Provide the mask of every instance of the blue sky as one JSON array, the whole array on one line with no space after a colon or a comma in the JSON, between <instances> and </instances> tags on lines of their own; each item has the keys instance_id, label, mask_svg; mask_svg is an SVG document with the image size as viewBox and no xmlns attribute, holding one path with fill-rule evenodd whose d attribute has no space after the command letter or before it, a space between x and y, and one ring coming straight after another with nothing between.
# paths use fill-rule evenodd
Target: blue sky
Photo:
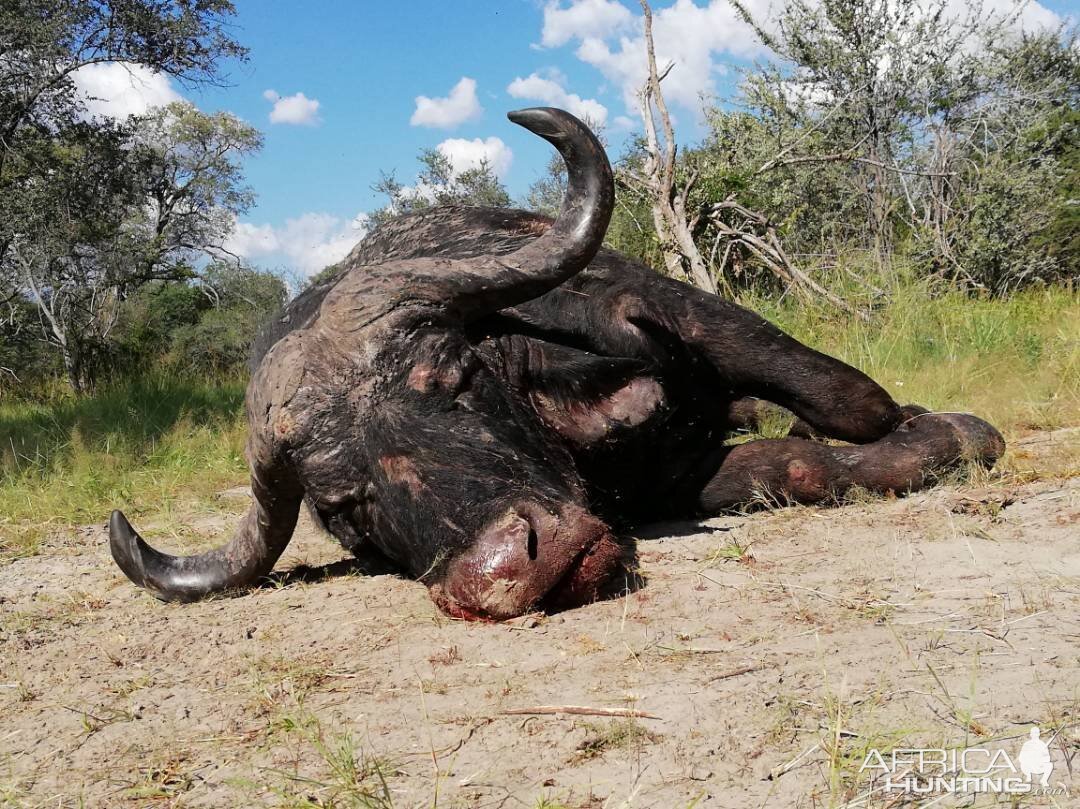
<instances>
[{"instance_id":1,"label":"blue sky","mask_svg":"<svg viewBox=\"0 0 1080 809\"><path fill-rule=\"evenodd\" d=\"M506 121L510 109L548 103L604 119L610 152L617 156L625 139L638 128L631 97L643 72L639 7L635 0L371 0L317 0L303 4L281 0L234 0L237 7L233 34L251 50L248 63L227 65L228 87L187 89L159 77L147 77L137 91L118 87L105 65L91 82L102 102L135 112L140 105L185 97L204 110L229 110L264 132L265 148L245 164L247 180L257 195L257 206L240 220L229 245L259 264L308 274L339 258L364 234L355 218L385 202L370 189L382 170L394 170L400 182L414 182L420 148L442 148L462 169L482 154L489 158L514 196L521 196L542 171L551 151L547 144ZM767 55L725 0L657 0L653 3L658 59L677 63L664 85L683 143L700 139L700 95L733 93L736 67ZM1075 1L1048 0L1030 4L1023 13L1026 24L1043 25L1080 12ZM749 0L746 4L759 18L773 13L783 0ZM1009 8L1012 0L986 0L987 7Z\"/></svg>"},{"instance_id":2,"label":"blue sky","mask_svg":"<svg viewBox=\"0 0 1080 809\"><path fill-rule=\"evenodd\" d=\"M381 170L395 169L405 182L415 176L417 152L451 137L469 139L499 136L512 150L515 158L504 178L515 192L526 189L547 149L504 119L505 112L524 104L508 96L505 89L513 79L553 65L552 53L529 48L540 36L542 9L530 0L427 2L382 3L326 2L297 14L297 4L276 0L244 0L238 3L238 38L251 49L250 62L232 71L233 87L201 94L196 103L205 108L226 108L261 127L266 137L263 153L248 163L248 177L254 188L263 190L255 217L277 221L301 211L323 210L342 217L382 204L369 188ZM474 78L482 115L456 126L437 128L409 125L417 96L445 97L462 77ZM269 124L271 105L261 94L270 87L287 96L299 92L318 100L321 123L315 126ZM558 66L579 85L596 88L585 65L574 65L561 58Z\"/></svg>"}]
</instances>

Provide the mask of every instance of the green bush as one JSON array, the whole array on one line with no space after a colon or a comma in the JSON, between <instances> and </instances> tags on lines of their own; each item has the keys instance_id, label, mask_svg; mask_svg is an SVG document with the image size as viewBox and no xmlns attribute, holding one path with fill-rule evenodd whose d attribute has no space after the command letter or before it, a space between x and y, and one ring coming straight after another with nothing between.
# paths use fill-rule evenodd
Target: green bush
<instances>
[{"instance_id":1,"label":"green bush","mask_svg":"<svg viewBox=\"0 0 1080 809\"><path fill-rule=\"evenodd\" d=\"M199 288L185 283L153 283L143 287L125 301L117 327L114 343L114 364L129 372L153 364L170 350L175 332L195 326L212 305L211 299Z\"/></svg>"},{"instance_id":2,"label":"green bush","mask_svg":"<svg viewBox=\"0 0 1080 809\"><path fill-rule=\"evenodd\" d=\"M177 329L171 336L171 345L165 360L168 367L187 374L212 374L236 371L243 368L247 362L251 343L261 324L257 312L241 308L215 308L204 313L197 323Z\"/></svg>"}]
</instances>

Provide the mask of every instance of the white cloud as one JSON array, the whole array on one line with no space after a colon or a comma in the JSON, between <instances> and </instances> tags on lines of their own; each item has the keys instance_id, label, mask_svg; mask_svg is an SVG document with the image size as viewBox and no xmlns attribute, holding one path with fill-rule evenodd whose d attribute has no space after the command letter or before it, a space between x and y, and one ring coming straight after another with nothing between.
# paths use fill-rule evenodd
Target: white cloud
<instances>
[{"instance_id":1,"label":"white cloud","mask_svg":"<svg viewBox=\"0 0 1080 809\"><path fill-rule=\"evenodd\" d=\"M484 112L476 96L476 80L464 76L451 90L446 98L432 98L425 96L415 97L416 108L409 121L412 126L423 126L437 128L451 129L469 120L478 118Z\"/></svg>"},{"instance_id":2,"label":"white cloud","mask_svg":"<svg viewBox=\"0 0 1080 809\"><path fill-rule=\"evenodd\" d=\"M714 0L701 7L690 0L677 0L672 6L654 11L653 34L658 65L662 68L672 61L675 66L663 83L667 102L698 110L701 96L715 93L714 77L726 71L719 57L723 54L744 58L761 55L765 51L751 29L738 15L728 0ZM582 32L573 34L579 42L576 54L579 59L597 68L604 76L622 89L624 100L628 108L634 108L636 95L646 76L646 55L638 17L635 24L635 34L620 36L617 44L610 43L602 37ZM768 17L771 0L751 0L745 5L757 19Z\"/></svg>"},{"instance_id":3,"label":"white cloud","mask_svg":"<svg viewBox=\"0 0 1080 809\"><path fill-rule=\"evenodd\" d=\"M243 257L251 259L260 258L278 251L280 243L275 229L270 224L259 225L243 222L235 222L231 233L225 241L224 248L230 252Z\"/></svg>"},{"instance_id":4,"label":"white cloud","mask_svg":"<svg viewBox=\"0 0 1080 809\"><path fill-rule=\"evenodd\" d=\"M276 259L291 266L305 275L310 275L343 258L366 235L368 224L366 215L362 213L350 221L325 213L310 212L288 220L280 227L264 224L259 225L246 222L237 222L225 245L226 250L251 260L272 261Z\"/></svg>"},{"instance_id":5,"label":"white cloud","mask_svg":"<svg viewBox=\"0 0 1080 809\"><path fill-rule=\"evenodd\" d=\"M980 16L985 17L999 17L1020 12L1012 28L1031 33L1041 30L1054 29L1064 22L1063 18L1038 2L1028 2L1018 6L1016 0L984 0ZM966 0L949 0L948 11L961 18L968 10Z\"/></svg>"},{"instance_id":6,"label":"white cloud","mask_svg":"<svg viewBox=\"0 0 1080 809\"><path fill-rule=\"evenodd\" d=\"M558 47L564 45L572 39L591 37L605 38L632 25L634 18L630 11L615 0L574 0L565 9L560 2L553 0L545 5L541 43L547 47Z\"/></svg>"},{"instance_id":7,"label":"white cloud","mask_svg":"<svg viewBox=\"0 0 1080 809\"><path fill-rule=\"evenodd\" d=\"M142 115L152 108L183 99L173 88L168 77L139 64L115 62L85 65L71 74L84 104L89 117L106 117L120 119L133 115Z\"/></svg>"},{"instance_id":8,"label":"white cloud","mask_svg":"<svg viewBox=\"0 0 1080 809\"><path fill-rule=\"evenodd\" d=\"M513 157L512 151L499 137L489 137L483 140L478 138L470 140L458 138L444 140L435 148L449 159L456 173L460 173L472 168L476 168L485 160L495 174L500 178L505 176L511 165Z\"/></svg>"},{"instance_id":9,"label":"white cloud","mask_svg":"<svg viewBox=\"0 0 1080 809\"><path fill-rule=\"evenodd\" d=\"M593 99L583 99L576 94L566 92L560 81L552 78L545 78L536 73L532 73L526 78L515 78L507 88L507 92L514 98L536 100L565 109L580 118L586 118L598 126L602 126L607 122L608 110L604 105Z\"/></svg>"},{"instance_id":10,"label":"white cloud","mask_svg":"<svg viewBox=\"0 0 1080 809\"><path fill-rule=\"evenodd\" d=\"M271 123L314 126L322 122L318 114L320 103L317 99L308 99L302 91L290 96L282 96L272 89L263 92L263 98L273 103L269 118Z\"/></svg>"}]
</instances>

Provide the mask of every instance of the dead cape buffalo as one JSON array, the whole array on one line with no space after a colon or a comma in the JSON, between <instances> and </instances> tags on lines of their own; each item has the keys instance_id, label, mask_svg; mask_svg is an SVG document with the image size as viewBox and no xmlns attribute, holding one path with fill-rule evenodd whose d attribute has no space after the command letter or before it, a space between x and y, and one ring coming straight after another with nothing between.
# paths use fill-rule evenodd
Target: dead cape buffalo
<instances>
[{"instance_id":1,"label":"dead cape buffalo","mask_svg":"<svg viewBox=\"0 0 1080 809\"><path fill-rule=\"evenodd\" d=\"M862 372L798 343L754 313L668 277L601 245L613 206L613 180L602 146L581 122L559 109L539 108L510 113L509 118L555 145L568 166L568 189L556 220L521 211L446 206L399 218L375 230L350 254L338 276L301 294L259 339L247 399L252 505L231 542L220 548L187 558L164 555L148 546L118 510L111 516L110 541L113 557L130 579L162 599L184 601L252 584L269 572L291 538L303 500L327 531L354 552L373 548L429 587L436 604L451 615L472 619L504 619L537 609L558 609L593 601L620 572L624 548L610 527L674 516L711 515L768 497L799 502L820 502L856 485L877 491L911 492L966 458L991 464L1005 449L997 430L971 415L935 414L899 404ZM841 445L794 437L726 445L725 440L755 414L754 399L784 406L816 435L850 443Z\"/></svg>"}]
</instances>

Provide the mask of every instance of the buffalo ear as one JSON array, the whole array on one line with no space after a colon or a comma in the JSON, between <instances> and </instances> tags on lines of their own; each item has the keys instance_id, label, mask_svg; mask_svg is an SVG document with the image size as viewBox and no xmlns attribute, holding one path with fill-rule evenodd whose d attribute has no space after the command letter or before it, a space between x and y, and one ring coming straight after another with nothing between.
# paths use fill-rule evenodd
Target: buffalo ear
<instances>
[{"instance_id":1,"label":"buffalo ear","mask_svg":"<svg viewBox=\"0 0 1080 809\"><path fill-rule=\"evenodd\" d=\"M649 374L647 363L632 358L606 357L561 345L531 340L529 366L522 381L522 387L541 419L561 436L581 448L600 442L612 432L644 423L664 405L664 391L656 378Z\"/></svg>"}]
</instances>

